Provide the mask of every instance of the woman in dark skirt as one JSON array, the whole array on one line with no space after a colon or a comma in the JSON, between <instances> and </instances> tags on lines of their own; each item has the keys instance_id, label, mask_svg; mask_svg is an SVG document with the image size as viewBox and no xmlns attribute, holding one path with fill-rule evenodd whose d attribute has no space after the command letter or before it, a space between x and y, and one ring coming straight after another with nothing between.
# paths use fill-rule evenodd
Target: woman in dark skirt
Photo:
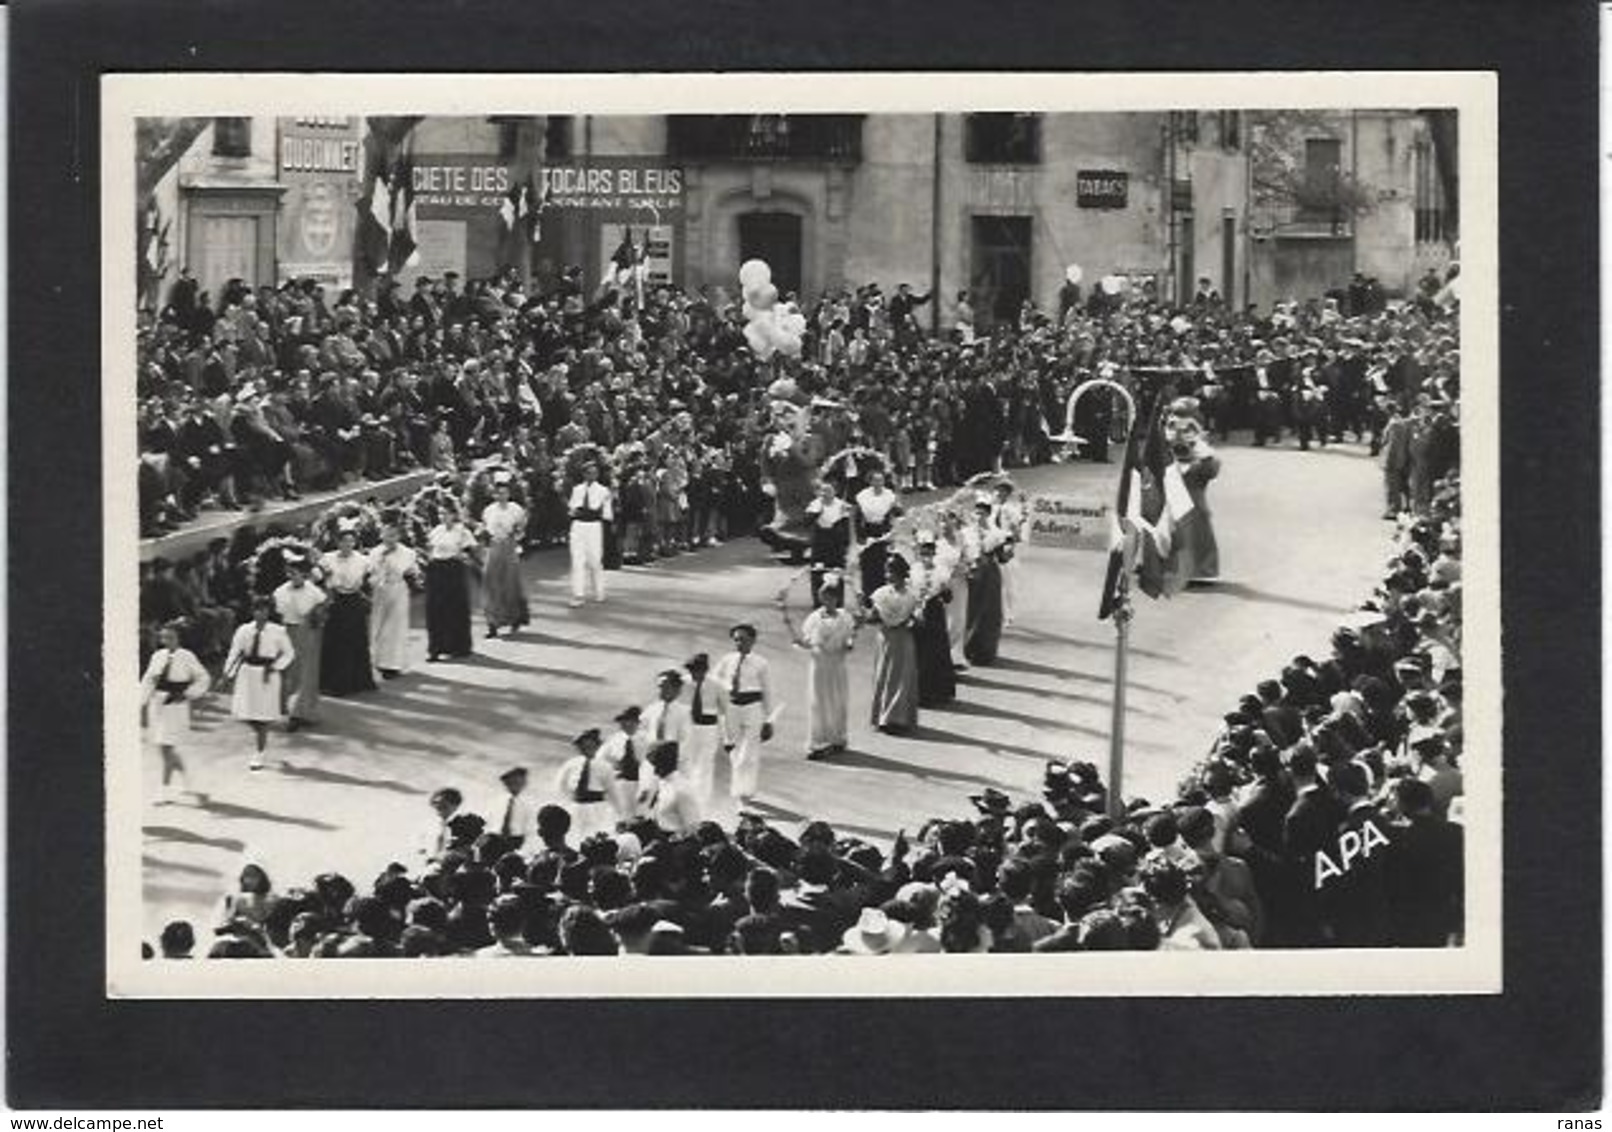
<instances>
[{"instance_id":1,"label":"woman in dark skirt","mask_svg":"<svg viewBox=\"0 0 1612 1132\"><path fill-rule=\"evenodd\" d=\"M357 551L357 531L355 522L341 528L338 535L338 549L324 556L321 566L325 575L325 589L330 598L321 651L320 687L323 694L339 697L376 689L369 644L369 601L364 591L369 579L369 559Z\"/></svg>"},{"instance_id":2,"label":"woman in dark skirt","mask_svg":"<svg viewBox=\"0 0 1612 1132\"><path fill-rule=\"evenodd\" d=\"M471 655L469 560L478 544L456 509L445 513L440 523L432 529L427 538L426 605L429 660L436 661L443 656L462 657Z\"/></svg>"},{"instance_id":3,"label":"woman in dark skirt","mask_svg":"<svg viewBox=\"0 0 1612 1132\"><path fill-rule=\"evenodd\" d=\"M883 468L874 467L868 471L869 485L857 493L854 500L857 541L862 545L860 556L861 589L864 605L886 578L885 564L888 554L888 538L893 522L902 512L897 495L887 487Z\"/></svg>"},{"instance_id":4,"label":"woman in dark skirt","mask_svg":"<svg viewBox=\"0 0 1612 1132\"><path fill-rule=\"evenodd\" d=\"M1004 553L1010 553L1004 532L989 523L991 501L986 497L977 504L978 522L971 539L975 553L968 584L967 624L964 643L964 655L969 664L987 666L996 661L1003 622L1001 558Z\"/></svg>"},{"instance_id":5,"label":"woman in dark skirt","mask_svg":"<svg viewBox=\"0 0 1612 1132\"><path fill-rule=\"evenodd\" d=\"M917 539L918 565L912 570L912 584L922 603L919 622L915 631L919 684L920 707L939 707L951 703L956 697L957 681L951 655L947 606L952 600L950 573L937 563L937 539L932 533L922 532Z\"/></svg>"}]
</instances>

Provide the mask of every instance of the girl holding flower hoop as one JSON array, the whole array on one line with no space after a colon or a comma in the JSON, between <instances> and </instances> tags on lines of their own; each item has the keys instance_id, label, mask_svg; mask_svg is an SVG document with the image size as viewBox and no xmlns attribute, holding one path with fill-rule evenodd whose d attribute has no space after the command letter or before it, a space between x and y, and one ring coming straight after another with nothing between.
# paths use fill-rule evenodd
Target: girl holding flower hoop
<instances>
[{"instance_id":1,"label":"girl holding flower hoop","mask_svg":"<svg viewBox=\"0 0 1612 1132\"><path fill-rule=\"evenodd\" d=\"M797 631L789 619L784 593L779 595L778 604L794 645L810 653L807 698L808 725L807 758L813 761L845 751L848 731L848 654L854 646L857 625L854 617L844 609L845 586L843 576L837 573L823 575L817 590L818 605L805 619Z\"/></svg>"}]
</instances>

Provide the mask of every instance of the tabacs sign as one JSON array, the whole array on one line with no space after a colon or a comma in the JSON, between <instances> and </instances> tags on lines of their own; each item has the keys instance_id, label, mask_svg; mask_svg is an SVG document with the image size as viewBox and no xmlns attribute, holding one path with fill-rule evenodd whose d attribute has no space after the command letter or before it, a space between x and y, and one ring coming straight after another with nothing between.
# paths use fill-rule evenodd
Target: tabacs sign
<instances>
[{"instance_id":1,"label":"tabacs sign","mask_svg":"<svg viewBox=\"0 0 1612 1132\"><path fill-rule=\"evenodd\" d=\"M1076 176L1077 206L1083 208L1112 209L1125 209L1128 202L1128 173L1124 171L1108 170L1079 170Z\"/></svg>"}]
</instances>

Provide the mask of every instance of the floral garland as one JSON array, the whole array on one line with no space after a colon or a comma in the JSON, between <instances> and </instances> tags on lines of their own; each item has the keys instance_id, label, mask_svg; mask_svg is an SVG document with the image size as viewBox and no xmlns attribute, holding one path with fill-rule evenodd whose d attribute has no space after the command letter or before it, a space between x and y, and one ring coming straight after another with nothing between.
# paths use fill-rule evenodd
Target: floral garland
<instances>
[{"instance_id":1,"label":"floral garland","mask_svg":"<svg viewBox=\"0 0 1612 1132\"><path fill-rule=\"evenodd\" d=\"M435 483L427 485L416 492L403 508L402 516L407 541L416 548L424 546L431 530L442 521L444 514L450 511L457 514L463 514L463 506L459 494L445 484Z\"/></svg>"},{"instance_id":2,"label":"floral garland","mask_svg":"<svg viewBox=\"0 0 1612 1132\"><path fill-rule=\"evenodd\" d=\"M493 500L494 476L501 472L511 476L510 488L512 501L530 512L530 505L525 477L518 470L494 459L482 465L472 473L464 489L464 495L468 517L472 520L478 520L483 511Z\"/></svg>"},{"instance_id":3,"label":"floral garland","mask_svg":"<svg viewBox=\"0 0 1612 1132\"><path fill-rule=\"evenodd\" d=\"M883 454L872 448L853 445L840 450L824 460L818 469L819 478L842 482L863 479L874 469L889 474L888 462Z\"/></svg>"},{"instance_id":4,"label":"floral garland","mask_svg":"<svg viewBox=\"0 0 1612 1132\"><path fill-rule=\"evenodd\" d=\"M322 573L318 565L321 555L312 543L304 539L290 536L284 536L269 539L260 544L246 564L247 587L250 594L269 595L286 580L286 556L304 559L310 566L310 577L317 579Z\"/></svg>"},{"instance_id":5,"label":"floral garland","mask_svg":"<svg viewBox=\"0 0 1612 1132\"><path fill-rule=\"evenodd\" d=\"M599 481L608 487L612 486L616 469L610 454L595 442L587 441L572 446L561 453L559 462L564 472L564 491L569 492L570 488L582 480L582 470L585 464L592 462L599 468Z\"/></svg>"},{"instance_id":6,"label":"floral garland","mask_svg":"<svg viewBox=\"0 0 1612 1132\"><path fill-rule=\"evenodd\" d=\"M800 644L801 638L795 622L791 616L790 599L792 592L801 580L809 576L811 569L809 565L795 570L774 595L774 605L778 610L791 642ZM857 588L855 571L848 567L845 571L833 571L841 575L845 599L841 607L853 617L853 639L867 619L855 592Z\"/></svg>"},{"instance_id":7,"label":"floral garland","mask_svg":"<svg viewBox=\"0 0 1612 1132\"><path fill-rule=\"evenodd\" d=\"M310 540L319 548L325 550L336 549L341 525L356 522L359 548L366 549L378 543L380 539L380 518L378 509L369 502L343 501L333 505L312 522L310 529Z\"/></svg>"}]
</instances>

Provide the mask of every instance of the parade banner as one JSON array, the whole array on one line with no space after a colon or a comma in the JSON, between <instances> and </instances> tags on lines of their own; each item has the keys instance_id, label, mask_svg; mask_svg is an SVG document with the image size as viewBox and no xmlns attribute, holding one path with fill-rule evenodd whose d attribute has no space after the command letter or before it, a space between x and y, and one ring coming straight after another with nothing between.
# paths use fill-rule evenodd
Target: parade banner
<instances>
[{"instance_id":1,"label":"parade banner","mask_svg":"<svg viewBox=\"0 0 1612 1132\"><path fill-rule=\"evenodd\" d=\"M1109 551L1113 521L1113 504L1100 490L1085 494L1059 493L1040 493L1030 496L1028 504L1029 544L1035 546L1101 552Z\"/></svg>"},{"instance_id":2,"label":"parade banner","mask_svg":"<svg viewBox=\"0 0 1612 1132\"><path fill-rule=\"evenodd\" d=\"M279 181L286 186L277 236L277 273L280 281L310 277L332 289L351 286L357 199L362 168L361 120L355 116L330 118L283 118L278 121L277 160Z\"/></svg>"}]
</instances>

